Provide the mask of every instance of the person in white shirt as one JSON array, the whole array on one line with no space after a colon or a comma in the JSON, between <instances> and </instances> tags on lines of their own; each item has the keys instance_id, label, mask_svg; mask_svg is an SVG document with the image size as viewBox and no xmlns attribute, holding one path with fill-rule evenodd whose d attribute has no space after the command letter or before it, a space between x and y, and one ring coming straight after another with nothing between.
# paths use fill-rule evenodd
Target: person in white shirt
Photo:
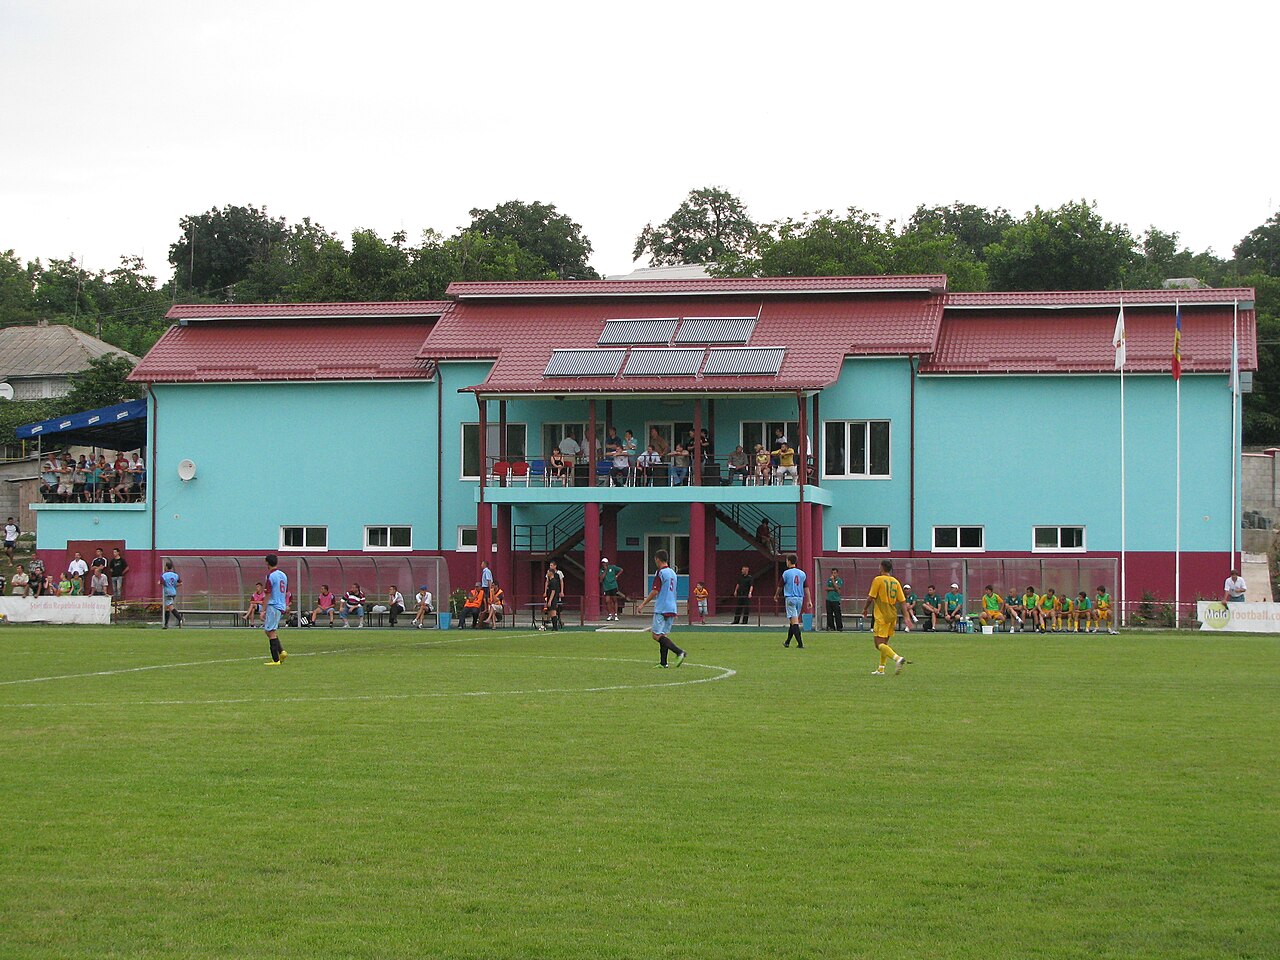
<instances>
[{"instance_id":1,"label":"person in white shirt","mask_svg":"<svg viewBox=\"0 0 1280 960\"><path fill-rule=\"evenodd\" d=\"M12 563L16 547L16 543L20 530L13 517L8 517L4 527L3 536L5 552L10 563Z\"/></svg>"},{"instance_id":2,"label":"person in white shirt","mask_svg":"<svg viewBox=\"0 0 1280 960\"><path fill-rule=\"evenodd\" d=\"M415 599L417 605L416 614L413 621L415 627L421 629L425 615L433 612L433 598L431 593L425 585L420 587Z\"/></svg>"},{"instance_id":3,"label":"person in white shirt","mask_svg":"<svg viewBox=\"0 0 1280 960\"><path fill-rule=\"evenodd\" d=\"M577 459L582 449L571 433L566 433L564 437L559 443L558 448L567 462L567 485L574 485Z\"/></svg>"},{"instance_id":4,"label":"person in white shirt","mask_svg":"<svg viewBox=\"0 0 1280 960\"><path fill-rule=\"evenodd\" d=\"M390 586L388 595L389 626L396 627L398 617L404 612L404 597L394 584Z\"/></svg>"},{"instance_id":5,"label":"person in white shirt","mask_svg":"<svg viewBox=\"0 0 1280 960\"><path fill-rule=\"evenodd\" d=\"M1246 597L1246 582L1237 570L1233 569L1224 584L1224 602L1244 602Z\"/></svg>"},{"instance_id":6,"label":"person in white shirt","mask_svg":"<svg viewBox=\"0 0 1280 960\"><path fill-rule=\"evenodd\" d=\"M637 484L648 486L653 486L653 476L655 468L663 463L662 458L654 446L650 445L637 459Z\"/></svg>"},{"instance_id":7,"label":"person in white shirt","mask_svg":"<svg viewBox=\"0 0 1280 960\"><path fill-rule=\"evenodd\" d=\"M85 562L78 551L69 565L68 563L67 573L76 577L83 578L87 573L89 568L87 562Z\"/></svg>"}]
</instances>

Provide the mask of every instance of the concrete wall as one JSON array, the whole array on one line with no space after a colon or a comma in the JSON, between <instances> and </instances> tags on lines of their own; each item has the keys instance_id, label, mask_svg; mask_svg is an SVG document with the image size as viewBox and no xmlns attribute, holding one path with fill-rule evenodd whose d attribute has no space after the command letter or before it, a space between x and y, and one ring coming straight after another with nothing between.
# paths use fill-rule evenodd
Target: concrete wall
<instances>
[{"instance_id":1,"label":"concrete wall","mask_svg":"<svg viewBox=\"0 0 1280 960\"><path fill-rule=\"evenodd\" d=\"M1280 526L1280 448L1267 448L1262 450L1244 452L1242 459L1242 485L1243 507L1245 511L1256 511L1271 519L1273 527Z\"/></svg>"}]
</instances>

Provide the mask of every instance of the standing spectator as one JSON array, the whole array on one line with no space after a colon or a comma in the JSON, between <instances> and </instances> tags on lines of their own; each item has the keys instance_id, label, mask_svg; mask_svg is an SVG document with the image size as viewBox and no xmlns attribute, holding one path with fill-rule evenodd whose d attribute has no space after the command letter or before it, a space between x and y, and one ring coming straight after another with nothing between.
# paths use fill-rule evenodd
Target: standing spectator
<instances>
[{"instance_id":1,"label":"standing spectator","mask_svg":"<svg viewBox=\"0 0 1280 960\"><path fill-rule=\"evenodd\" d=\"M1224 602L1231 603L1244 602L1246 598L1247 586L1238 569L1232 569L1224 584Z\"/></svg>"},{"instance_id":2,"label":"standing spectator","mask_svg":"<svg viewBox=\"0 0 1280 960\"><path fill-rule=\"evenodd\" d=\"M749 470L749 458L742 446L738 445L728 458L728 477L731 484L737 478L741 478L745 486Z\"/></svg>"},{"instance_id":3,"label":"standing spectator","mask_svg":"<svg viewBox=\"0 0 1280 960\"><path fill-rule=\"evenodd\" d=\"M494 580L493 575L487 560L482 560L479 586L481 587L483 598L483 602L487 607L490 591Z\"/></svg>"},{"instance_id":4,"label":"standing spectator","mask_svg":"<svg viewBox=\"0 0 1280 960\"><path fill-rule=\"evenodd\" d=\"M624 432L623 448L627 455L631 466L635 467L638 457L638 444L631 429Z\"/></svg>"},{"instance_id":5,"label":"standing spectator","mask_svg":"<svg viewBox=\"0 0 1280 960\"><path fill-rule=\"evenodd\" d=\"M68 596L72 595L73 589L73 584L80 582L77 578L64 571L61 578L55 582L49 591L49 595L54 596Z\"/></svg>"},{"instance_id":6,"label":"standing spectator","mask_svg":"<svg viewBox=\"0 0 1280 960\"><path fill-rule=\"evenodd\" d=\"M111 579L111 589L112 595L117 601L123 596L124 588L124 579L128 571L128 565L119 548L113 548L113 556L108 562L108 572Z\"/></svg>"},{"instance_id":7,"label":"standing spectator","mask_svg":"<svg viewBox=\"0 0 1280 960\"><path fill-rule=\"evenodd\" d=\"M74 470L72 462L69 458L59 469L59 477L57 491L56 489L57 496L65 502L70 502L73 496L74 488L73 474Z\"/></svg>"},{"instance_id":8,"label":"standing spectator","mask_svg":"<svg viewBox=\"0 0 1280 960\"><path fill-rule=\"evenodd\" d=\"M17 539L21 532L13 517L9 516L6 521L3 532L4 548L7 560L11 563L13 562Z\"/></svg>"},{"instance_id":9,"label":"standing spectator","mask_svg":"<svg viewBox=\"0 0 1280 960\"><path fill-rule=\"evenodd\" d=\"M95 567L90 578L90 589L86 592L91 596L108 596L109 581L105 571L105 567Z\"/></svg>"},{"instance_id":10,"label":"standing spectator","mask_svg":"<svg viewBox=\"0 0 1280 960\"><path fill-rule=\"evenodd\" d=\"M129 468L130 488L129 493L134 499L142 500L146 478L146 469L139 452L135 453Z\"/></svg>"},{"instance_id":11,"label":"standing spectator","mask_svg":"<svg viewBox=\"0 0 1280 960\"><path fill-rule=\"evenodd\" d=\"M753 596L754 580L750 573L750 567L743 565L734 587L734 596L736 600L733 625L746 625L749 621L749 609L750 601Z\"/></svg>"},{"instance_id":12,"label":"standing spectator","mask_svg":"<svg viewBox=\"0 0 1280 960\"><path fill-rule=\"evenodd\" d=\"M12 595L25 597L29 595L29 583L30 579L23 569L18 565L10 581L10 587Z\"/></svg>"},{"instance_id":13,"label":"standing spectator","mask_svg":"<svg viewBox=\"0 0 1280 960\"><path fill-rule=\"evenodd\" d=\"M111 502L123 502L132 486L132 481L130 473L130 461L124 453L119 453L112 466L115 477L115 484L111 491Z\"/></svg>"},{"instance_id":14,"label":"standing spectator","mask_svg":"<svg viewBox=\"0 0 1280 960\"><path fill-rule=\"evenodd\" d=\"M703 581L697 581L693 593L700 622L705 624L709 611L709 591Z\"/></svg>"},{"instance_id":15,"label":"standing spectator","mask_svg":"<svg viewBox=\"0 0 1280 960\"><path fill-rule=\"evenodd\" d=\"M164 571L161 576L162 597L164 610L163 623L163 629L168 629L171 617L176 620L177 627L181 628L183 619L177 608L178 587L181 582L179 575L174 571L172 561L166 560L164 564Z\"/></svg>"},{"instance_id":16,"label":"standing spectator","mask_svg":"<svg viewBox=\"0 0 1280 960\"><path fill-rule=\"evenodd\" d=\"M334 617L336 601L336 597L331 591L328 584L322 584L321 590L317 598L317 604L310 615L310 622L313 627L320 617L327 614L330 628L334 626Z\"/></svg>"},{"instance_id":17,"label":"standing spectator","mask_svg":"<svg viewBox=\"0 0 1280 960\"><path fill-rule=\"evenodd\" d=\"M567 484L574 486L577 460L581 452L582 448L573 435L572 431L567 431L557 447L565 460L567 469Z\"/></svg>"},{"instance_id":18,"label":"standing spectator","mask_svg":"<svg viewBox=\"0 0 1280 960\"><path fill-rule=\"evenodd\" d=\"M94 557L90 563L90 574L92 575L101 572L106 575L108 562L106 557L102 548L97 548Z\"/></svg>"},{"instance_id":19,"label":"standing spectator","mask_svg":"<svg viewBox=\"0 0 1280 960\"><path fill-rule=\"evenodd\" d=\"M57 495L57 489L59 481L60 469L56 457L50 455L44 459L41 466L42 496L46 502L54 500Z\"/></svg>"},{"instance_id":20,"label":"standing spectator","mask_svg":"<svg viewBox=\"0 0 1280 960\"><path fill-rule=\"evenodd\" d=\"M388 603L389 625L393 628L397 625L398 617L405 612L405 608L403 595L398 590L396 585L392 584L389 589L388 594Z\"/></svg>"},{"instance_id":21,"label":"standing spectator","mask_svg":"<svg viewBox=\"0 0 1280 960\"><path fill-rule=\"evenodd\" d=\"M72 484L73 488L72 497L75 502L85 502L85 492L88 476L88 467L85 458L82 454L78 461L74 462L72 466Z\"/></svg>"},{"instance_id":22,"label":"standing spectator","mask_svg":"<svg viewBox=\"0 0 1280 960\"><path fill-rule=\"evenodd\" d=\"M431 593L426 585L421 585L416 595L416 613L413 621L415 628L421 629L425 615L433 612L433 598Z\"/></svg>"},{"instance_id":23,"label":"standing spectator","mask_svg":"<svg viewBox=\"0 0 1280 960\"><path fill-rule=\"evenodd\" d=\"M83 579L86 575L88 571L88 564L84 561L79 552L76 552L73 559L67 568L67 572L76 579Z\"/></svg>"},{"instance_id":24,"label":"standing spectator","mask_svg":"<svg viewBox=\"0 0 1280 960\"><path fill-rule=\"evenodd\" d=\"M665 458L670 449L670 445L655 426L650 430L649 444L658 454L660 458Z\"/></svg>"},{"instance_id":25,"label":"standing spectator","mask_svg":"<svg viewBox=\"0 0 1280 960\"><path fill-rule=\"evenodd\" d=\"M606 621L619 621L619 601L620 589L617 575L624 571L621 567L610 563L609 558L602 558L599 576L605 605Z\"/></svg>"},{"instance_id":26,"label":"standing spectator","mask_svg":"<svg viewBox=\"0 0 1280 960\"><path fill-rule=\"evenodd\" d=\"M44 562L38 557L33 557L27 568L29 576L28 595L33 596L40 596L44 594L46 573Z\"/></svg>"},{"instance_id":27,"label":"standing spectator","mask_svg":"<svg viewBox=\"0 0 1280 960\"><path fill-rule=\"evenodd\" d=\"M838 568L833 568L826 583L826 629L830 631L843 632L842 608L842 596L843 580L840 576Z\"/></svg>"},{"instance_id":28,"label":"standing spectator","mask_svg":"<svg viewBox=\"0 0 1280 960\"><path fill-rule=\"evenodd\" d=\"M358 620L358 628L364 628L364 607L366 598L358 583L353 583L351 589L345 594L339 615L342 620L344 629L349 628L348 617L354 614Z\"/></svg>"}]
</instances>

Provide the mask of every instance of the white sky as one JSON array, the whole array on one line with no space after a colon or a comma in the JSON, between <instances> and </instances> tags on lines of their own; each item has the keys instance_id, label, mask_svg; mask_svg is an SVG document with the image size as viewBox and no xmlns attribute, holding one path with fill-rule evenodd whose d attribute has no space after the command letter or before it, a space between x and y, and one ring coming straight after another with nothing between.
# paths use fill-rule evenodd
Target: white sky
<instances>
[{"instance_id":1,"label":"white sky","mask_svg":"<svg viewBox=\"0 0 1280 960\"><path fill-rule=\"evenodd\" d=\"M348 240L352 228L451 232L468 221L467 210L513 199L549 202L584 226L602 274L630 270L632 243L645 223L664 220L692 188L718 184L742 198L757 221L852 205L902 220L919 204L967 202L1022 212L1079 198L1095 199L1105 220L1180 232L1185 245L1222 254L1273 213L1280 198L1280 126L1274 122L1278 5L1258 2L1013 4L725 3L457 3L303 0L0 0L0 81L5 92L0 143L0 245L26 259L81 255L89 269L112 269L121 254L139 254L162 280L181 216L230 203L262 205L293 222L308 216Z\"/></svg>"}]
</instances>

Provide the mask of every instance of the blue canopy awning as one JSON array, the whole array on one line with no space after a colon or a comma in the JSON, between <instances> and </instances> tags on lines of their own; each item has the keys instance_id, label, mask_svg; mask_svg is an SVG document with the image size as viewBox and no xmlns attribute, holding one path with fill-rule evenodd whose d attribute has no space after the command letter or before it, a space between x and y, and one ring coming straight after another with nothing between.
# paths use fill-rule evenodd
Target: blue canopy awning
<instances>
[{"instance_id":1,"label":"blue canopy awning","mask_svg":"<svg viewBox=\"0 0 1280 960\"><path fill-rule=\"evenodd\" d=\"M147 404L145 400L133 400L111 406L72 414L18 427L14 432L19 439L37 439L54 438L58 444L106 447L115 450L128 450L142 447L146 441Z\"/></svg>"}]
</instances>

